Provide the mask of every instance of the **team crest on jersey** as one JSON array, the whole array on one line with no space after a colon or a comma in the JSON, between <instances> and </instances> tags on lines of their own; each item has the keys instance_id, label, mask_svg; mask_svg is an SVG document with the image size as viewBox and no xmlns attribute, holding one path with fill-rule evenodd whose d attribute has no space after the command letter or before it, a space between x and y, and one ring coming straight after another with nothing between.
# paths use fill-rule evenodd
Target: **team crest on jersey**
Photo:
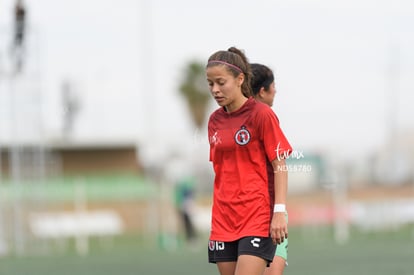
<instances>
[{"instance_id":1,"label":"team crest on jersey","mask_svg":"<svg viewBox=\"0 0 414 275\"><path fill-rule=\"evenodd\" d=\"M241 129L236 132L235 137L234 137L237 144L241 145L245 145L250 142L251 137L250 133L246 128L245 126L242 126Z\"/></svg>"}]
</instances>

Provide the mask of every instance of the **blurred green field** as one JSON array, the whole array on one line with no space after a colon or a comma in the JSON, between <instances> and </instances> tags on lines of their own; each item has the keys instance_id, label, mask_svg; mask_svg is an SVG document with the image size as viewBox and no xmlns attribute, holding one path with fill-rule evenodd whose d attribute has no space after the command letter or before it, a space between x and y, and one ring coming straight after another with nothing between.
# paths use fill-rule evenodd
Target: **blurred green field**
<instances>
[{"instance_id":1,"label":"blurred green field","mask_svg":"<svg viewBox=\"0 0 414 275\"><path fill-rule=\"evenodd\" d=\"M96 239L91 242L91 251L89 255L84 257L76 255L72 249L64 251L73 251L38 256L12 257L0 258L0 274L17 275L106 275L123 274L121 275L144 274L159 275L163 274L178 275L195 274L199 275L218 274L215 265L207 263L206 249L207 237L203 237L202 242L198 247L190 249L185 247L178 248L174 251L167 251L156 245L151 245L150 238L146 238L134 236L124 236L113 239L112 244L100 245ZM330 275L361 274L392 275L414 275L414 229L412 225L399 230L376 233L364 233L353 230L352 237L347 244L337 245L333 240L333 231L328 228L292 228L290 231L288 268L284 274L297 275L301 274Z\"/></svg>"}]
</instances>

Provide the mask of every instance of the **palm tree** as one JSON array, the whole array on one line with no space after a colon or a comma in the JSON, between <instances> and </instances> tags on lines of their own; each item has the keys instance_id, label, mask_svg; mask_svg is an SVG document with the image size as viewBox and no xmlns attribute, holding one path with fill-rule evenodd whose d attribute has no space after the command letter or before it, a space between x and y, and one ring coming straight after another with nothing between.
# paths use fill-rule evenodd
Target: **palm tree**
<instances>
[{"instance_id":1,"label":"palm tree","mask_svg":"<svg viewBox=\"0 0 414 275\"><path fill-rule=\"evenodd\" d=\"M207 108L211 98L208 87L205 75L205 67L201 62L197 61L192 61L187 64L184 73L184 78L179 88L181 94L185 99L187 103L191 116L196 128L201 129L204 124L207 112Z\"/></svg>"}]
</instances>

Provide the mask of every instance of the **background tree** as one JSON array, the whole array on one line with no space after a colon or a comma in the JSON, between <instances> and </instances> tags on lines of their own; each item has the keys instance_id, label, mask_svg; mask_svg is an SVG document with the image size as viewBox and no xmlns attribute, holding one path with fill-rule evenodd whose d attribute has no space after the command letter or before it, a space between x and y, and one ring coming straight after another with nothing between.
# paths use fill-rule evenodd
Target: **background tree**
<instances>
[{"instance_id":1,"label":"background tree","mask_svg":"<svg viewBox=\"0 0 414 275\"><path fill-rule=\"evenodd\" d=\"M196 61L192 61L187 64L184 73L184 78L181 85L179 89L181 94L185 99L187 103L192 119L195 125L198 129L202 128L206 119L207 110L211 97L206 79L205 72L205 67L202 62Z\"/></svg>"}]
</instances>

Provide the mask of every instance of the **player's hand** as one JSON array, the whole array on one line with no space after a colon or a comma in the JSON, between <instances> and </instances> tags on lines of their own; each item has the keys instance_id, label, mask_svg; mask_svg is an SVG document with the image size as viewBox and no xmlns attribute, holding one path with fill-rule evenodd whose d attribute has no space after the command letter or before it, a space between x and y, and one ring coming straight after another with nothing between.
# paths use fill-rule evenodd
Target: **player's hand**
<instances>
[{"instance_id":1,"label":"player's hand","mask_svg":"<svg viewBox=\"0 0 414 275\"><path fill-rule=\"evenodd\" d=\"M274 212L273 215L272 220L270 226L270 235L272 239L274 244L278 244L283 243L284 239L288 238L288 231L287 224L285 216L285 213L281 212Z\"/></svg>"}]
</instances>

